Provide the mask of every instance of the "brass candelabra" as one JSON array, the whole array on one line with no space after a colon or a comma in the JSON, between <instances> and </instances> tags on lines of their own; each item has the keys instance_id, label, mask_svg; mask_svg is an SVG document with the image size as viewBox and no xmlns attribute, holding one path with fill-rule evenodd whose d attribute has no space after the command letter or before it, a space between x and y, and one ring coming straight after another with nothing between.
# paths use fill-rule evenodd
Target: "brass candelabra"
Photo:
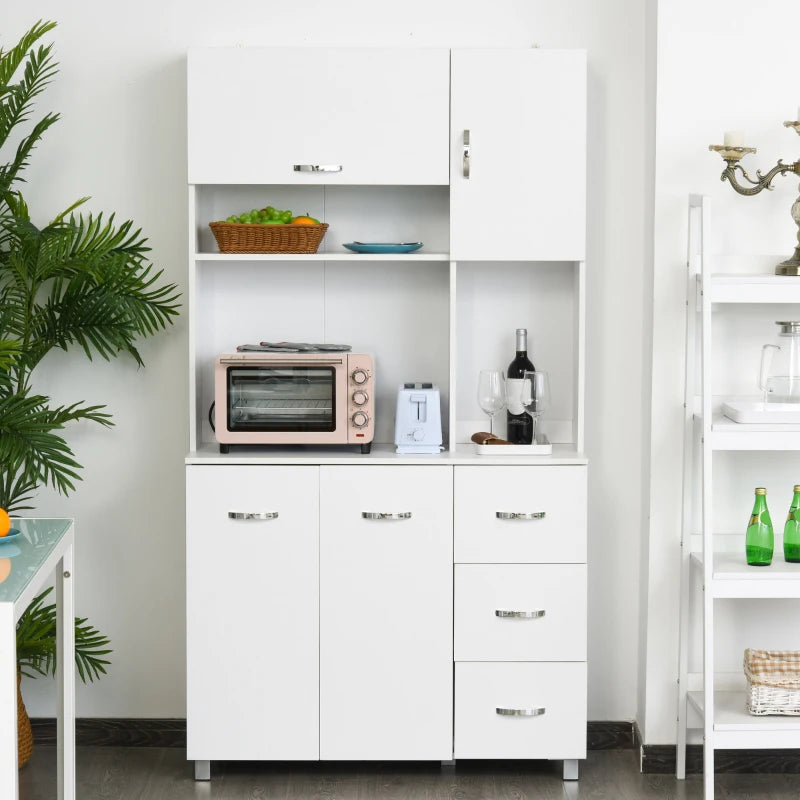
<instances>
[{"instance_id":1,"label":"brass candelabra","mask_svg":"<svg viewBox=\"0 0 800 800\"><path fill-rule=\"evenodd\" d=\"M775 166L762 176L761 170L756 170L756 179L751 178L739 162L747 153L756 153L756 148L743 146L743 136L739 131L725 133L723 145L710 145L709 150L720 153L727 165L721 175L721 180L727 180L735 191L746 196L756 195L765 189L770 190L774 189L772 182L776 176L791 173L800 176L800 159L791 164L784 164L780 158ZM797 245L792 256L776 265L775 274L786 275L800 276L800 195L791 206L791 216L798 228ZM800 118L796 121L787 121L783 123L785 127L793 128L800 136ZM737 172L741 177L747 183L740 183L737 179Z\"/></svg>"}]
</instances>

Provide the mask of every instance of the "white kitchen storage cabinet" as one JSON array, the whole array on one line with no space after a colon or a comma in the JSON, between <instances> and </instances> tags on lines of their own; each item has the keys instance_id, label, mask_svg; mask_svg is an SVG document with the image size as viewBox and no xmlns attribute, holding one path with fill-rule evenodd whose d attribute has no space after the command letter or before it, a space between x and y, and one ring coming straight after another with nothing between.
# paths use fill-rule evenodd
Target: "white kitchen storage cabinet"
<instances>
[{"instance_id":1,"label":"white kitchen storage cabinet","mask_svg":"<svg viewBox=\"0 0 800 800\"><path fill-rule=\"evenodd\" d=\"M689 215L684 484L677 768L678 778L685 777L687 730L702 729L704 749L704 798L714 800L714 752L719 749L800 748L800 716L751 716L746 709L746 683L742 668L743 647L741 642L733 653L719 647L732 631L720 630L724 618L720 604L736 601L734 628L745 627L754 610L753 599L763 603L800 599L800 565L784 562L781 550L782 498L788 508L791 492L769 502L776 533L775 553L771 567L747 567L743 534L752 502L752 486L762 485L764 471L785 452L800 449L800 424L739 424L724 417L720 409L730 390L719 385L726 376L721 366L724 357L715 330L724 323L723 332L742 331L753 336L756 329L769 339L775 319L795 319L800 303L800 278L773 275L771 259L744 272L738 259L712 258L709 246L709 198L693 195L689 198ZM739 471L756 480L741 497L736 533L729 532L717 484L733 481ZM742 339L735 347L738 365L752 355L752 369L747 371L749 395L755 394L756 367L762 339L753 343ZM787 633L770 634L774 649L798 649L794 626L784 626ZM798 480L788 461L780 480L790 488ZM732 470L723 460L738 452L743 461ZM763 618L760 625L751 626L745 636L765 635ZM776 609L762 606L762 613L769 617ZM761 646L746 637L743 646ZM748 472L747 461L757 465ZM702 666L692 669L692 659ZM714 269L718 262L724 271Z\"/></svg>"},{"instance_id":2,"label":"white kitchen storage cabinet","mask_svg":"<svg viewBox=\"0 0 800 800\"><path fill-rule=\"evenodd\" d=\"M208 778L213 759L450 760L461 757L563 759L565 778L575 778L586 740L586 464L584 437L586 54L578 51L333 48L198 48L188 57L190 449L187 459L187 753L199 778ZM212 430L213 360L238 345L262 340L346 343L373 356L375 365L375 438L370 455L351 448L235 447L221 455ZM514 355L514 327L528 327L534 364L552 374L553 410L541 427L553 443L552 457L479 455L469 437L489 425L475 398L479 369L507 364ZM318 254L219 254L207 223L268 204L321 218L330 226ZM439 386L445 446L439 455L396 455L393 442L396 389L405 381L431 381ZM424 248L413 254L358 255L341 247L351 241L424 241ZM269 84L269 102L251 102L252 76L277 70L315 95ZM234 681L224 658L245 640L253 651Z\"/></svg>"}]
</instances>

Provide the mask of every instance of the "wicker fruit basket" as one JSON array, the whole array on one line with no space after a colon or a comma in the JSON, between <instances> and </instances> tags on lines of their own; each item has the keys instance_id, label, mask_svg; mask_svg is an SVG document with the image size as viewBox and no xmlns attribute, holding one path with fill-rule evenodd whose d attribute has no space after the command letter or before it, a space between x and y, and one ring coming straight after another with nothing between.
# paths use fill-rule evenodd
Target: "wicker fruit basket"
<instances>
[{"instance_id":1,"label":"wicker fruit basket","mask_svg":"<svg viewBox=\"0 0 800 800\"><path fill-rule=\"evenodd\" d=\"M294 253L307 254L316 253L321 242L328 228L328 224L310 225L292 224L270 225L217 222L211 222L210 227L222 253Z\"/></svg>"},{"instance_id":2,"label":"wicker fruit basket","mask_svg":"<svg viewBox=\"0 0 800 800\"><path fill-rule=\"evenodd\" d=\"M778 651L747 649L744 655L744 670L747 681L747 709L751 715L800 715L800 651Z\"/></svg>"}]
</instances>

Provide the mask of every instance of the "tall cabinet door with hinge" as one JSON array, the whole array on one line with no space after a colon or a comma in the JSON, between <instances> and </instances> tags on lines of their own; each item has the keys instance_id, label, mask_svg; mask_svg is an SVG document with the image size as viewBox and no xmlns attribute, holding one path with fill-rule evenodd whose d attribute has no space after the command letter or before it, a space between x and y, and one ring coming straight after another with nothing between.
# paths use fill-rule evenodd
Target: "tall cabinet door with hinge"
<instances>
[{"instance_id":1,"label":"tall cabinet door with hinge","mask_svg":"<svg viewBox=\"0 0 800 800\"><path fill-rule=\"evenodd\" d=\"M190 48L188 55L189 183L274 184L448 185L449 52L445 49L365 48L214 48Z\"/></svg>"},{"instance_id":2,"label":"tall cabinet door with hinge","mask_svg":"<svg viewBox=\"0 0 800 800\"><path fill-rule=\"evenodd\" d=\"M290 466L192 465L187 470L187 758L195 760L314 760L319 757L318 720L318 466Z\"/></svg>"},{"instance_id":3,"label":"tall cabinet door with hinge","mask_svg":"<svg viewBox=\"0 0 800 800\"><path fill-rule=\"evenodd\" d=\"M585 257L586 140L587 67L585 51L528 49L509 50L459 49L451 52L451 179L450 183L451 257L455 260L583 261Z\"/></svg>"},{"instance_id":4,"label":"tall cabinet door with hinge","mask_svg":"<svg viewBox=\"0 0 800 800\"><path fill-rule=\"evenodd\" d=\"M452 756L452 702L453 684L452 633L452 468L448 466L321 466L320 471L320 630L320 758L327 760L450 760Z\"/></svg>"}]
</instances>

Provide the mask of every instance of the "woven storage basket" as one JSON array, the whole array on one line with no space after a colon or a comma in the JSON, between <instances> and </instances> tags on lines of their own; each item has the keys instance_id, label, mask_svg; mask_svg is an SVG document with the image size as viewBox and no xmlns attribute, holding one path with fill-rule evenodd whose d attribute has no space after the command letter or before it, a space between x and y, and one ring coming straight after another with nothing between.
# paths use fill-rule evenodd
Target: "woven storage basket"
<instances>
[{"instance_id":1,"label":"woven storage basket","mask_svg":"<svg viewBox=\"0 0 800 800\"><path fill-rule=\"evenodd\" d=\"M800 651L777 651L746 649L744 656L744 670L748 685L747 708L752 715L800 715Z\"/></svg>"},{"instance_id":2,"label":"woven storage basket","mask_svg":"<svg viewBox=\"0 0 800 800\"><path fill-rule=\"evenodd\" d=\"M32 728L22 697L20 688L21 676L18 672L17 705L18 751L18 765L21 769L30 759L33 753L34 743Z\"/></svg>"},{"instance_id":3,"label":"woven storage basket","mask_svg":"<svg viewBox=\"0 0 800 800\"><path fill-rule=\"evenodd\" d=\"M316 225L286 224L278 225L243 224L237 223L213 222L209 224L222 253L294 253L305 254L316 253L328 227L327 223Z\"/></svg>"}]
</instances>

